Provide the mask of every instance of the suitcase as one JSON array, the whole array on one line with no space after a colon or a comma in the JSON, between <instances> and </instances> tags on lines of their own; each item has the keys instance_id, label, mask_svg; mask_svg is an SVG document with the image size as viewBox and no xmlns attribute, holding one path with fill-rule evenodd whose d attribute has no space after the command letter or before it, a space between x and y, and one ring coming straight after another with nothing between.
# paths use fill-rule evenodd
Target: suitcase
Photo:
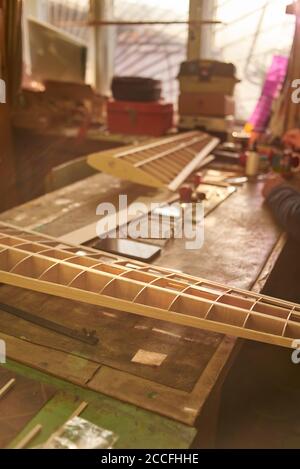
<instances>
[{"instance_id":1,"label":"suitcase","mask_svg":"<svg viewBox=\"0 0 300 469\"><path fill-rule=\"evenodd\" d=\"M208 81L211 77L216 76L229 77L233 78L236 74L236 68L233 63L228 63L211 60L196 60L192 61L186 61L181 64L179 73L178 77L187 76L193 75L204 81Z\"/></svg>"},{"instance_id":2,"label":"suitcase","mask_svg":"<svg viewBox=\"0 0 300 469\"><path fill-rule=\"evenodd\" d=\"M110 100L107 105L107 120L108 130L112 133L139 135L146 135L158 137L164 135L173 125L173 106L174 105L162 102L137 103L137 102L116 101Z\"/></svg>"},{"instance_id":3,"label":"suitcase","mask_svg":"<svg viewBox=\"0 0 300 469\"><path fill-rule=\"evenodd\" d=\"M228 95L233 95L235 86L239 81L236 77L236 67L231 63L227 63L210 60L197 60L193 61L188 61L181 64L179 73L177 78L179 79L181 93L211 93L216 92Z\"/></svg>"},{"instance_id":4,"label":"suitcase","mask_svg":"<svg viewBox=\"0 0 300 469\"><path fill-rule=\"evenodd\" d=\"M161 96L162 89L162 85L161 81L149 78L135 77L114 77L112 81L111 89L112 89L113 98L120 101L143 102L151 102L160 100Z\"/></svg>"}]
</instances>

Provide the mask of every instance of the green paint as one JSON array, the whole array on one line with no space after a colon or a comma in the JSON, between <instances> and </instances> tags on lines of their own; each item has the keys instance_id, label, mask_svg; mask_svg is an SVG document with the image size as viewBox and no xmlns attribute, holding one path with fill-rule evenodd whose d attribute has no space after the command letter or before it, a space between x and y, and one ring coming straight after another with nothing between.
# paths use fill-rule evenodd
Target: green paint
<instances>
[{"instance_id":1,"label":"green paint","mask_svg":"<svg viewBox=\"0 0 300 469\"><path fill-rule=\"evenodd\" d=\"M148 393L147 397L150 399L155 399L158 395L158 393L156 392L152 392Z\"/></svg>"},{"instance_id":2,"label":"green paint","mask_svg":"<svg viewBox=\"0 0 300 469\"><path fill-rule=\"evenodd\" d=\"M14 372L57 388L58 392L29 423L12 443L9 447L14 447L21 438L25 435L38 423L43 425L42 431L33 441L31 446L36 446L47 440L49 436L65 422L83 400L90 404L80 416L102 427L114 431L119 437L115 447L125 449L129 448L164 449L169 448L178 449L190 447L196 434L196 429L153 413L122 402L99 393L74 385L70 383L9 360L5 367Z\"/></svg>"}]
</instances>

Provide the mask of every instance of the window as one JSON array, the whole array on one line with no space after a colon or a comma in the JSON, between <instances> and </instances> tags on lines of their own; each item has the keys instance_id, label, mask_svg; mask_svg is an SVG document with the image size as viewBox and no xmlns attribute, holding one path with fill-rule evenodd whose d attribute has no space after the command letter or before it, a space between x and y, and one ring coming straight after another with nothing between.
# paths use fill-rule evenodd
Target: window
<instances>
[{"instance_id":1,"label":"window","mask_svg":"<svg viewBox=\"0 0 300 469\"><path fill-rule=\"evenodd\" d=\"M166 100L177 103L178 93L178 84L176 79L180 63L186 59L186 49L188 26L175 24L173 25L141 25L117 26L117 34L115 56L115 75L149 77L162 80L163 84L163 96ZM171 21L188 21L189 0L180 0L180 2L172 0L114 0L114 15L116 20L125 21L158 21L162 20Z\"/></svg>"},{"instance_id":2,"label":"window","mask_svg":"<svg viewBox=\"0 0 300 469\"><path fill-rule=\"evenodd\" d=\"M214 27L214 54L216 59L232 62L237 66L237 75L243 82L236 87L237 117L244 120L248 119L253 111L260 95L266 72L271 63L273 55L280 54L288 56L293 39L295 19L293 15L285 14L286 5L291 3L291 0L251 0L251 2L242 2L238 0L216 0L215 11L215 18L225 23Z\"/></svg>"}]
</instances>

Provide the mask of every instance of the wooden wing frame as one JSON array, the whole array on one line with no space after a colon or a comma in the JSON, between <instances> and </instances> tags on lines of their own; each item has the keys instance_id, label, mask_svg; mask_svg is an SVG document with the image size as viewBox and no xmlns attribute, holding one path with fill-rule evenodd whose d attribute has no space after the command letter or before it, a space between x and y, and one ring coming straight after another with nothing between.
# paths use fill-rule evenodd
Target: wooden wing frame
<instances>
[{"instance_id":1,"label":"wooden wing frame","mask_svg":"<svg viewBox=\"0 0 300 469\"><path fill-rule=\"evenodd\" d=\"M228 287L221 284L174 271L111 255L89 248L62 243L54 238L0 223L0 282L18 287L78 301L184 325L292 348L295 340L300 338L300 306L296 304L247 291Z\"/></svg>"},{"instance_id":2,"label":"wooden wing frame","mask_svg":"<svg viewBox=\"0 0 300 469\"><path fill-rule=\"evenodd\" d=\"M156 188L165 187L172 191L176 190L201 163L219 143L219 139L202 132L196 131L181 134L167 138L163 138L147 144L143 144L106 152L102 152L89 155L87 160L89 165L98 170L126 180Z\"/></svg>"}]
</instances>

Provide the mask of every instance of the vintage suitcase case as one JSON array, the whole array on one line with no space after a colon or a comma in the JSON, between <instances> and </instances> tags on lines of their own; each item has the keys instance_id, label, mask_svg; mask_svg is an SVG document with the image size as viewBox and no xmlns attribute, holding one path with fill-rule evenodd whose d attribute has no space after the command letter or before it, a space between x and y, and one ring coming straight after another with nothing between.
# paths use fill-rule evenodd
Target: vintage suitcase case
<instances>
[{"instance_id":1,"label":"vintage suitcase case","mask_svg":"<svg viewBox=\"0 0 300 469\"><path fill-rule=\"evenodd\" d=\"M183 62L180 67L179 77L183 76L192 75L200 77L202 80L206 80L210 77L214 76L233 77L236 75L236 68L233 63L228 63L211 60L195 60Z\"/></svg>"},{"instance_id":2,"label":"vintage suitcase case","mask_svg":"<svg viewBox=\"0 0 300 469\"><path fill-rule=\"evenodd\" d=\"M161 81L148 78L136 77L114 77L112 81L112 85L111 87L113 96L115 100L128 101L147 102L156 101L160 100L161 96L162 89L162 85Z\"/></svg>"},{"instance_id":3,"label":"vintage suitcase case","mask_svg":"<svg viewBox=\"0 0 300 469\"><path fill-rule=\"evenodd\" d=\"M116 133L138 135L161 136L167 133L167 132L173 125L173 105L165 102L152 102L146 103L122 101L112 101L114 100L108 102L107 109L107 118L108 130L112 133Z\"/></svg>"},{"instance_id":4,"label":"vintage suitcase case","mask_svg":"<svg viewBox=\"0 0 300 469\"><path fill-rule=\"evenodd\" d=\"M236 67L231 63L227 63L210 60L198 60L194 61L188 61L181 64L178 76L181 93L188 92L198 93L217 92L227 95L232 95L234 91L234 87L239 81L236 77Z\"/></svg>"}]
</instances>

